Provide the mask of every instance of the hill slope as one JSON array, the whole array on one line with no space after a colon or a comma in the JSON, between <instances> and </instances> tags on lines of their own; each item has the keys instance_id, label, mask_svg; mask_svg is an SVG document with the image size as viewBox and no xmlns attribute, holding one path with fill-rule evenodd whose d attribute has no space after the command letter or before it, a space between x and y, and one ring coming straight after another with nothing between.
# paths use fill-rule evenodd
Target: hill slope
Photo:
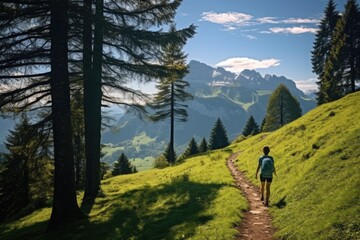
<instances>
[{"instance_id":1,"label":"hill slope","mask_svg":"<svg viewBox=\"0 0 360 240\"><path fill-rule=\"evenodd\" d=\"M286 239L360 239L360 207L359 203L360 193L360 111L360 92L346 96L338 101L320 106L299 119L275 132L256 136L233 146L234 149L242 150L237 162L240 169L245 170L249 178L255 182L254 176L258 158L264 145L269 145L271 149L270 155L274 156L278 174L278 178L275 177L272 187L272 211L278 231L278 235Z\"/></svg>"},{"instance_id":2,"label":"hill slope","mask_svg":"<svg viewBox=\"0 0 360 240\"><path fill-rule=\"evenodd\" d=\"M320 106L299 119L275 132L261 134L233 144L225 149L209 153L189 159L180 165L159 170L155 169L135 174L116 177L103 181L102 188L107 197L97 199L89 215L89 219L80 221L64 232L60 232L55 235L45 235L46 222L50 215L50 208L41 209L15 222L0 225L0 234L3 239L162 239L230 239L236 234L235 224L239 222L243 211L247 206L244 199L234 185L232 177L224 162L231 152L241 152L236 163L256 185L260 185L254 178L258 158L264 145L270 145L276 163L278 178L274 179L270 210L273 215L275 224L278 229L277 235L283 239L360 239L360 206L358 202L360 195L360 174L359 170L360 156L360 114L357 110L360 106L360 92L347 96L336 102Z\"/></svg>"},{"instance_id":3,"label":"hill slope","mask_svg":"<svg viewBox=\"0 0 360 240\"><path fill-rule=\"evenodd\" d=\"M51 234L45 234L46 225L51 213L51 208L41 209L26 217L11 223L0 225L0 233L1 239L80 239L96 240L101 239L136 239L140 240L179 239L231 239L237 232L233 224L239 222L242 214L242 210L246 210L247 205L245 200L233 183L233 179L225 164L225 159L231 155L229 150L220 150L215 152L193 158L179 165L160 170L155 169L134 174L115 177L102 181L102 189L106 197L96 199L95 204L92 208L88 219L80 221L64 231ZM81 200L81 194L77 199Z\"/></svg>"}]
</instances>

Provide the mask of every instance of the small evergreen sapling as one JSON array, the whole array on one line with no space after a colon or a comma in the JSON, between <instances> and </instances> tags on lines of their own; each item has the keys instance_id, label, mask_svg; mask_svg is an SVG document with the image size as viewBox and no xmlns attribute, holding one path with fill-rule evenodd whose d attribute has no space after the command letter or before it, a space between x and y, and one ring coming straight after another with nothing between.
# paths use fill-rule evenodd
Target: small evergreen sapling
<instances>
[{"instance_id":1,"label":"small evergreen sapling","mask_svg":"<svg viewBox=\"0 0 360 240\"><path fill-rule=\"evenodd\" d=\"M254 118L252 117L254 116L250 116L250 117L247 122L245 126L242 134L245 136L254 135L255 135L259 133L259 127Z\"/></svg>"},{"instance_id":2,"label":"small evergreen sapling","mask_svg":"<svg viewBox=\"0 0 360 240\"><path fill-rule=\"evenodd\" d=\"M114 164L113 171L112 169L112 174L113 176L127 174L136 173L137 171L136 167L132 166L132 165L129 160L124 153L122 153L119 158Z\"/></svg>"},{"instance_id":3,"label":"small evergreen sapling","mask_svg":"<svg viewBox=\"0 0 360 240\"><path fill-rule=\"evenodd\" d=\"M227 132L220 118L219 117L215 123L210 135L209 148L212 150L223 148L229 145L230 143L228 139Z\"/></svg>"},{"instance_id":4,"label":"small evergreen sapling","mask_svg":"<svg viewBox=\"0 0 360 240\"><path fill-rule=\"evenodd\" d=\"M188 146L185 152L186 155L189 156L195 155L199 153L199 149L197 144L194 138L193 137L190 141Z\"/></svg>"},{"instance_id":5,"label":"small evergreen sapling","mask_svg":"<svg viewBox=\"0 0 360 240\"><path fill-rule=\"evenodd\" d=\"M200 143L199 147L199 151L200 153L204 153L208 151L209 149L208 144L205 138L204 137Z\"/></svg>"}]
</instances>

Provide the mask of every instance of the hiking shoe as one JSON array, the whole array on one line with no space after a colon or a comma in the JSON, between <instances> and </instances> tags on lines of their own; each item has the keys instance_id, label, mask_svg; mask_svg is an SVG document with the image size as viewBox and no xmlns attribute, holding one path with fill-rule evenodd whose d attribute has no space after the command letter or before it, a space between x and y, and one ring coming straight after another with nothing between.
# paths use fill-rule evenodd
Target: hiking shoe
<instances>
[{"instance_id":1,"label":"hiking shoe","mask_svg":"<svg viewBox=\"0 0 360 240\"><path fill-rule=\"evenodd\" d=\"M265 206L268 207L269 207L269 202L265 202Z\"/></svg>"}]
</instances>

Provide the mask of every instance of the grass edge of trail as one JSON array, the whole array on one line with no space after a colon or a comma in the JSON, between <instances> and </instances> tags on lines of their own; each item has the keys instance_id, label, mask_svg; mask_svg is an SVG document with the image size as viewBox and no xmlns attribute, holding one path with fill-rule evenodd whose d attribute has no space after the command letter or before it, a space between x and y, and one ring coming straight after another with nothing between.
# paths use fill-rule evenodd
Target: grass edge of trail
<instances>
[{"instance_id":1,"label":"grass edge of trail","mask_svg":"<svg viewBox=\"0 0 360 240\"><path fill-rule=\"evenodd\" d=\"M360 195L360 174L358 170L360 166L360 111L360 91L334 102L322 105L311 111L301 118L272 133L262 133L231 145L234 151L242 149L242 154L236 163L240 169L244 171L250 180L257 185L261 184L254 178L258 159L262 153L263 146L268 145L271 149L270 155L274 156L278 175L274 179L271 189L271 198L272 206L270 210L274 218L274 223L278 230L276 236L282 239L360 239L360 206L358 202Z\"/></svg>"}]
</instances>

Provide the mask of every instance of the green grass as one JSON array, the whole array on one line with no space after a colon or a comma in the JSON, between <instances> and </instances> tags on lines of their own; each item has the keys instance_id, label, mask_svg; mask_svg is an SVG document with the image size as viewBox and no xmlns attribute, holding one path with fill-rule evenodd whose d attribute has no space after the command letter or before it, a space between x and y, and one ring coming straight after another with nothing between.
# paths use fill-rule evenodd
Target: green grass
<instances>
[{"instance_id":1,"label":"green grass","mask_svg":"<svg viewBox=\"0 0 360 240\"><path fill-rule=\"evenodd\" d=\"M230 154L229 150L223 151L219 150L209 154L192 158L180 165L163 169L155 169L135 174L115 177L103 181L102 188L107 197L97 199L91 211L88 219L80 221L65 231L51 235L45 235L44 230L50 215L50 208L40 210L16 222L5 224L0 227L0 233L3 239L136 239L231 239L236 234L235 223L240 221L242 210L247 209L247 203L233 183L233 179L225 164L225 160Z\"/></svg>"},{"instance_id":2,"label":"green grass","mask_svg":"<svg viewBox=\"0 0 360 240\"><path fill-rule=\"evenodd\" d=\"M140 173L140 171L144 171L149 170L154 168L154 164L155 158L153 157L148 157L144 159L140 158L136 158L132 159L131 160L132 165L136 166L137 169Z\"/></svg>"},{"instance_id":3,"label":"green grass","mask_svg":"<svg viewBox=\"0 0 360 240\"><path fill-rule=\"evenodd\" d=\"M17 221L0 225L0 239L157 239L233 239L236 233L235 224L241 220L243 210L247 208L247 203L233 183L233 179L225 164L225 159L233 152L241 152L235 163L241 168L255 184L260 185L254 178L258 158L262 153L263 145L271 146L271 153L275 158L278 175L273 181L270 212L273 216L274 223L278 230L276 234L280 239L360 239L360 170L360 96L360 92L348 96L336 102L320 106L299 119L272 133L263 133L241 141L237 141L228 148L192 158L179 165L162 169L154 169L133 174L106 179L101 185L106 197L97 199L87 219L79 221L64 231L53 234L44 234L51 211L50 207L41 209ZM79 194L79 203L82 196Z\"/></svg>"},{"instance_id":4,"label":"green grass","mask_svg":"<svg viewBox=\"0 0 360 240\"><path fill-rule=\"evenodd\" d=\"M271 153L275 158L278 176L274 181L272 186L271 211L274 217L274 222L278 230L277 235L283 239L360 239L360 206L359 202L360 194L360 111L360 93L354 93L334 103L322 105L291 124L285 126L276 132L261 134L233 145L233 151L242 150L237 160L239 168L245 170L248 176L256 184L260 184L254 180L258 157L262 154L262 146L270 145Z\"/></svg>"}]
</instances>

